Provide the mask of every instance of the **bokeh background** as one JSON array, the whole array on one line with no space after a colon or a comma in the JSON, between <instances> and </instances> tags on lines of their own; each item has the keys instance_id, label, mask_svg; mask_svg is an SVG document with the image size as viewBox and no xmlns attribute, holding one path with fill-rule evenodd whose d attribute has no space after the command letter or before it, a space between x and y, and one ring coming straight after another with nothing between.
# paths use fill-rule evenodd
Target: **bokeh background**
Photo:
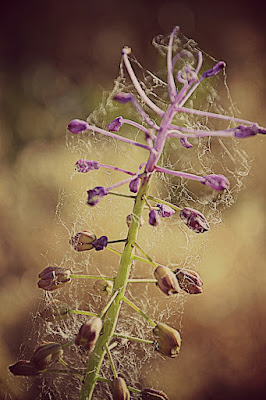
<instances>
[{"instance_id":1,"label":"bokeh background","mask_svg":"<svg viewBox=\"0 0 266 400\"><path fill-rule=\"evenodd\" d=\"M158 55L150 44L153 37L159 33L168 34L177 23L186 36L194 38L202 49L216 58L226 61L230 92L243 117L256 121L265 127L265 71L266 65L264 12L259 1L246 2L172 1L97 1L73 0L57 1L43 1L7 2L1 6L0 45L0 219L0 231L0 399L37 399L38 388L27 394L18 389L23 378L10 379L7 366L16 360L30 323L29 314L43 295L36 287L36 276L46 265L46 256L51 239L60 233L61 226L55 218L59 190L65 185L65 128L69 120L76 118L86 118L101 101L102 90L110 90L117 75L121 47L127 44L134 49L134 54L147 69L156 70ZM214 399L265 399L266 348L265 327L266 298L265 249L265 158L266 144L263 137L248 138L243 145L253 161L250 173L236 204L224 212L223 222L209 234L207 250L202 256L200 272L205 282L204 295L187 300L182 323L183 349L178 359L166 361L157 360L161 372L150 376L150 383L164 388L171 400ZM49 249L49 260L58 260L58 247Z\"/></svg>"}]
</instances>

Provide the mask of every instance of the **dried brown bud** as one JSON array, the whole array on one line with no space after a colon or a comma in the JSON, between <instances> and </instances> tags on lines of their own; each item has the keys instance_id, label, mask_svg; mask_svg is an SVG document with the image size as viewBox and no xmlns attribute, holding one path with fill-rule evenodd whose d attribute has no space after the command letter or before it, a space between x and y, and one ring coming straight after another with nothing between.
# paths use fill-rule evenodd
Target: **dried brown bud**
<instances>
[{"instance_id":1,"label":"dried brown bud","mask_svg":"<svg viewBox=\"0 0 266 400\"><path fill-rule=\"evenodd\" d=\"M40 373L39 372L31 361L23 360L19 360L18 362L14 364L9 366L9 369L11 373L17 376L32 376L37 375Z\"/></svg>"},{"instance_id":2,"label":"dried brown bud","mask_svg":"<svg viewBox=\"0 0 266 400\"><path fill-rule=\"evenodd\" d=\"M102 322L101 318L97 317L92 317L87 321L80 327L79 332L76 336L75 340L75 344L83 346L84 349L90 352L94 348L97 341L102 328Z\"/></svg>"},{"instance_id":3,"label":"dried brown bud","mask_svg":"<svg viewBox=\"0 0 266 400\"><path fill-rule=\"evenodd\" d=\"M36 369L40 371L50 367L53 363L54 363L62 356L63 352L62 347L60 344L56 343L48 343L46 344L40 345L35 351L33 357L31 358L31 362L32 362Z\"/></svg>"},{"instance_id":4,"label":"dried brown bud","mask_svg":"<svg viewBox=\"0 0 266 400\"><path fill-rule=\"evenodd\" d=\"M126 384L123 378L119 377L116 377L112 382L112 391L113 399L116 400L130 400L130 394Z\"/></svg>"},{"instance_id":5,"label":"dried brown bud","mask_svg":"<svg viewBox=\"0 0 266 400\"><path fill-rule=\"evenodd\" d=\"M176 276L179 283L180 288L190 294L198 294L202 293L202 288L200 287L204 284L199 274L194 271L190 270L185 270L178 268L174 271L174 272Z\"/></svg>"},{"instance_id":6,"label":"dried brown bud","mask_svg":"<svg viewBox=\"0 0 266 400\"><path fill-rule=\"evenodd\" d=\"M179 292L179 285L176 277L174 273L167 267L162 266L158 266L154 271L154 275L157 280L157 284L161 290L161 291L167 295L174 294Z\"/></svg>"},{"instance_id":7,"label":"dried brown bud","mask_svg":"<svg viewBox=\"0 0 266 400\"><path fill-rule=\"evenodd\" d=\"M96 235L86 230L85 230L82 232L77 233L74 237L71 238L70 243L76 251L80 251L91 250L93 247L92 243L97 239Z\"/></svg>"},{"instance_id":8,"label":"dried brown bud","mask_svg":"<svg viewBox=\"0 0 266 400\"><path fill-rule=\"evenodd\" d=\"M68 269L57 267L50 266L46 268L38 275L40 279L38 283L38 287L43 289L47 291L52 291L57 289L63 286L71 281L70 275L71 271Z\"/></svg>"},{"instance_id":9,"label":"dried brown bud","mask_svg":"<svg viewBox=\"0 0 266 400\"><path fill-rule=\"evenodd\" d=\"M69 307L66 303L64 303L57 299L54 299L54 300L50 302L46 308L41 312L40 311L40 316L44 319L48 321L52 320L55 318L61 318L65 319L68 315Z\"/></svg>"},{"instance_id":10,"label":"dried brown bud","mask_svg":"<svg viewBox=\"0 0 266 400\"><path fill-rule=\"evenodd\" d=\"M169 400L165 393L161 391L153 390L155 389L146 388L142 391L141 396L142 394L142 400Z\"/></svg>"},{"instance_id":11,"label":"dried brown bud","mask_svg":"<svg viewBox=\"0 0 266 400\"><path fill-rule=\"evenodd\" d=\"M128 216L127 214L126 221L128 228L130 224L132 219L132 214L129 214ZM140 221L140 225L138 226L142 227L144 223L144 220L142 216L141 215ZM133 215L133 219L134 221L134 217ZM135 218L136 220L136 217Z\"/></svg>"},{"instance_id":12,"label":"dried brown bud","mask_svg":"<svg viewBox=\"0 0 266 400\"><path fill-rule=\"evenodd\" d=\"M101 295L106 296L110 295L112 292L113 287L113 283L114 282L101 279L102 280L97 280L94 285L95 289L100 292Z\"/></svg>"},{"instance_id":13,"label":"dried brown bud","mask_svg":"<svg viewBox=\"0 0 266 400\"><path fill-rule=\"evenodd\" d=\"M179 352L181 344L181 338L179 332L176 330L163 323L159 323L153 330L153 335L154 333L155 340L158 345L158 348L159 352L166 356L171 357L171 358L176 357Z\"/></svg>"}]
</instances>

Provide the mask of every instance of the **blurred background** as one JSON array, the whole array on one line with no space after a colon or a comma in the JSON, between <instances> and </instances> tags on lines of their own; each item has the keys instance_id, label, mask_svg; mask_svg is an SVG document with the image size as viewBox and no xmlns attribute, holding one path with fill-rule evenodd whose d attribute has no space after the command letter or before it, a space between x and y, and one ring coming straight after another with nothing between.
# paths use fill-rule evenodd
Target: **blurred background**
<instances>
[{"instance_id":1,"label":"blurred background","mask_svg":"<svg viewBox=\"0 0 266 400\"><path fill-rule=\"evenodd\" d=\"M18 389L24 378L10 379L7 366L15 362L28 331L29 315L43 295L36 287L37 274L46 266L46 255L49 250L49 261L61 262L57 246L50 246L54 238L61 235L62 227L55 218L60 189L65 186L71 190L71 182L66 183L65 161L68 156L65 150L65 128L70 119L77 118L85 119L102 100L102 90L111 90L119 72L120 52L123 45L129 45L137 58L146 68L155 71L158 64L158 54L151 45L151 39L158 34L166 35L178 24L185 35L196 40L200 48L214 57L227 63L228 84L232 98L244 117L265 126L265 74L266 62L265 39L265 17L259 1L245 2L224 0L219 2L137 0L130 2L120 0L91 2L83 0L47 1L7 2L1 6L0 44L0 232L0 399L34 399L38 397L38 388L27 394ZM199 269L205 285L203 294L186 302L182 325L183 349L176 360L158 361L160 373L151 374L149 385L163 388L171 400L216 399L265 399L266 347L265 327L266 298L265 249L265 137L255 137L246 139L243 146L253 160L250 173L236 203L223 213L223 222L211 232ZM67 244L61 243L61 254ZM43 394L42 399L50 398Z\"/></svg>"}]
</instances>

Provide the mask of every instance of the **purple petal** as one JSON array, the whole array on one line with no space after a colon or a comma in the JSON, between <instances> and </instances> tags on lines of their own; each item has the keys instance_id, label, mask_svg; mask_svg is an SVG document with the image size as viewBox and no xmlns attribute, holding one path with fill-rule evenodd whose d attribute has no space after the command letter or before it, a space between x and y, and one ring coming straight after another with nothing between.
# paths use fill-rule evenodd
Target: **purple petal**
<instances>
[{"instance_id":1,"label":"purple petal","mask_svg":"<svg viewBox=\"0 0 266 400\"><path fill-rule=\"evenodd\" d=\"M204 78L206 78L211 77L217 75L220 71L224 69L226 65L225 62L221 61L216 64L209 70L204 72L202 76Z\"/></svg>"},{"instance_id":2,"label":"purple petal","mask_svg":"<svg viewBox=\"0 0 266 400\"><path fill-rule=\"evenodd\" d=\"M159 213L155 210L151 210L149 214L149 224L153 226L158 226L160 224L160 220Z\"/></svg>"},{"instance_id":3,"label":"purple petal","mask_svg":"<svg viewBox=\"0 0 266 400\"><path fill-rule=\"evenodd\" d=\"M68 125L68 129L70 132L75 134L80 133L87 130L89 127L88 123L85 121L77 119L75 119L71 121L70 122Z\"/></svg>"},{"instance_id":4,"label":"purple petal","mask_svg":"<svg viewBox=\"0 0 266 400\"><path fill-rule=\"evenodd\" d=\"M260 129L257 125L253 124L255 125L248 126L244 126L242 125L238 126L234 133L234 136L238 138L245 138L247 137L256 135L257 133L261 133L260 130Z\"/></svg>"},{"instance_id":5,"label":"purple petal","mask_svg":"<svg viewBox=\"0 0 266 400\"><path fill-rule=\"evenodd\" d=\"M215 190L219 191L224 190L229 188L230 184L227 178L224 176L220 174L212 174L203 177L204 181L201 182L201 183L210 187Z\"/></svg>"},{"instance_id":6,"label":"purple petal","mask_svg":"<svg viewBox=\"0 0 266 400\"><path fill-rule=\"evenodd\" d=\"M101 236L101 237L97 239L97 240L93 242L93 246L96 251L100 251L105 249L108 243L108 238L105 236Z\"/></svg>"},{"instance_id":7,"label":"purple petal","mask_svg":"<svg viewBox=\"0 0 266 400\"><path fill-rule=\"evenodd\" d=\"M129 183L129 188L131 192L136 193L138 192L139 187L140 183L140 179L138 178L134 179Z\"/></svg>"},{"instance_id":8,"label":"purple petal","mask_svg":"<svg viewBox=\"0 0 266 400\"><path fill-rule=\"evenodd\" d=\"M119 130L123 124L123 117L120 116L116 118L111 122L107 125L107 129L110 131L116 132L119 131Z\"/></svg>"},{"instance_id":9,"label":"purple petal","mask_svg":"<svg viewBox=\"0 0 266 400\"><path fill-rule=\"evenodd\" d=\"M159 209L158 213L162 218L171 217L174 213L175 215L175 210L169 206L161 203L158 203L157 206Z\"/></svg>"},{"instance_id":10,"label":"purple petal","mask_svg":"<svg viewBox=\"0 0 266 400\"><path fill-rule=\"evenodd\" d=\"M181 137L180 140L181 145L186 148L191 148L194 146L190 143L189 143L188 139L184 137Z\"/></svg>"},{"instance_id":11,"label":"purple petal","mask_svg":"<svg viewBox=\"0 0 266 400\"><path fill-rule=\"evenodd\" d=\"M81 159L82 160L78 160L75 165L75 170L82 173L86 173L92 170L96 170L99 169L99 162L91 160Z\"/></svg>"},{"instance_id":12,"label":"purple petal","mask_svg":"<svg viewBox=\"0 0 266 400\"><path fill-rule=\"evenodd\" d=\"M112 98L116 101L123 104L127 103L132 101L133 95L129 93L119 92L121 93L118 93Z\"/></svg>"},{"instance_id":13,"label":"purple petal","mask_svg":"<svg viewBox=\"0 0 266 400\"><path fill-rule=\"evenodd\" d=\"M191 208L185 207L180 213L180 217L187 226L196 233L202 233L209 230L209 225L204 215L198 211Z\"/></svg>"},{"instance_id":14,"label":"purple petal","mask_svg":"<svg viewBox=\"0 0 266 400\"><path fill-rule=\"evenodd\" d=\"M88 191L87 192L88 196L87 203L88 205L93 206L97 204L103 196L107 195L108 194L108 190L106 188L102 187L95 187L95 188Z\"/></svg>"}]
</instances>

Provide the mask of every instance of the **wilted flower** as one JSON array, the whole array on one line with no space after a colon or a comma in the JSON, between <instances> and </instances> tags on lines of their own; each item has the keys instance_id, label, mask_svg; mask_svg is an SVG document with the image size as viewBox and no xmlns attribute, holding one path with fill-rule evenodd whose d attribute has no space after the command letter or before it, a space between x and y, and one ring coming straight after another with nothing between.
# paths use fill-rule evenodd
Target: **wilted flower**
<instances>
[{"instance_id":1,"label":"wilted flower","mask_svg":"<svg viewBox=\"0 0 266 400\"><path fill-rule=\"evenodd\" d=\"M123 104L127 103L132 101L133 97L134 96L130 93L127 93L121 92L119 93L118 93L112 98L116 101Z\"/></svg>"},{"instance_id":2,"label":"wilted flower","mask_svg":"<svg viewBox=\"0 0 266 400\"><path fill-rule=\"evenodd\" d=\"M75 344L78 345L82 346L85 350L89 351L89 352L93 350L97 341L102 328L102 322L101 318L97 317L92 317L81 326L77 335L76 336L75 340Z\"/></svg>"},{"instance_id":3,"label":"wilted flower","mask_svg":"<svg viewBox=\"0 0 266 400\"><path fill-rule=\"evenodd\" d=\"M234 132L234 136L238 138L244 138L256 135L257 134L261 132L259 132L259 128L258 126L254 124L255 125L247 126L239 125Z\"/></svg>"},{"instance_id":4,"label":"wilted flower","mask_svg":"<svg viewBox=\"0 0 266 400\"><path fill-rule=\"evenodd\" d=\"M198 211L191 208L185 207L180 213L180 217L186 225L196 233L202 233L209 230L209 225L206 219L203 214Z\"/></svg>"},{"instance_id":5,"label":"wilted flower","mask_svg":"<svg viewBox=\"0 0 266 400\"><path fill-rule=\"evenodd\" d=\"M75 165L75 170L82 173L86 173L93 170L98 170L100 166L98 161L83 159L81 159L77 161Z\"/></svg>"},{"instance_id":6,"label":"wilted flower","mask_svg":"<svg viewBox=\"0 0 266 400\"><path fill-rule=\"evenodd\" d=\"M70 122L68 125L68 130L72 133L80 133L87 130L89 127L88 123L85 121L77 119L75 119L71 121Z\"/></svg>"},{"instance_id":7,"label":"wilted flower","mask_svg":"<svg viewBox=\"0 0 266 400\"><path fill-rule=\"evenodd\" d=\"M106 247L108 243L108 238L105 236L101 236L101 237L97 239L92 243L93 247L96 251L104 250Z\"/></svg>"},{"instance_id":8,"label":"wilted flower","mask_svg":"<svg viewBox=\"0 0 266 400\"><path fill-rule=\"evenodd\" d=\"M115 378L114 378L112 382L112 391L113 399L116 400L130 400L130 394L126 384L123 378L119 377Z\"/></svg>"},{"instance_id":9,"label":"wilted flower","mask_svg":"<svg viewBox=\"0 0 266 400\"><path fill-rule=\"evenodd\" d=\"M113 282L111 281L100 279L95 282L94 286L102 295L106 296L111 294L112 292L113 286Z\"/></svg>"},{"instance_id":10,"label":"wilted flower","mask_svg":"<svg viewBox=\"0 0 266 400\"><path fill-rule=\"evenodd\" d=\"M139 188L140 183L140 179L138 177L136 178L131 181L130 180L129 187L130 191L134 193L137 193Z\"/></svg>"},{"instance_id":11,"label":"wilted flower","mask_svg":"<svg viewBox=\"0 0 266 400\"><path fill-rule=\"evenodd\" d=\"M73 237L71 238L70 243L74 248L76 251L80 251L91 250L93 247L93 241L94 243L97 239L96 235L86 230L83 231L78 233Z\"/></svg>"},{"instance_id":12,"label":"wilted flower","mask_svg":"<svg viewBox=\"0 0 266 400\"><path fill-rule=\"evenodd\" d=\"M156 390L148 388L144 388L146 389L142 390L141 395L142 400L169 400L165 393L161 391Z\"/></svg>"},{"instance_id":13,"label":"wilted flower","mask_svg":"<svg viewBox=\"0 0 266 400\"><path fill-rule=\"evenodd\" d=\"M157 206L159 208L158 213L162 218L171 217L174 213L175 215L175 210L169 206L161 203L158 203Z\"/></svg>"},{"instance_id":14,"label":"wilted flower","mask_svg":"<svg viewBox=\"0 0 266 400\"><path fill-rule=\"evenodd\" d=\"M130 224L132 219L132 214L128 214L130 215L127 215L126 220L126 222L128 226L128 228ZM141 215L140 223L140 227L142 227L144 223L144 220L142 216Z\"/></svg>"},{"instance_id":15,"label":"wilted flower","mask_svg":"<svg viewBox=\"0 0 266 400\"><path fill-rule=\"evenodd\" d=\"M202 293L202 288L200 287L204 284L201 278L197 272L189 270L185 270L178 268L174 271L174 273L177 278L180 288L190 294L198 294Z\"/></svg>"},{"instance_id":16,"label":"wilted flower","mask_svg":"<svg viewBox=\"0 0 266 400\"><path fill-rule=\"evenodd\" d=\"M164 355L172 358L177 356L179 352L181 345L181 338L179 332L176 330L163 323L159 323L153 330L153 334L158 345L158 350Z\"/></svg>"},{"instance_id":17,"label":"wilted flower","mask_svg":"<svg viewBox=\"0 0 266 400\"><path fill-rule=\"evenodd\" d=\"M88 196L87 203L88 205L93 206L97 204L103 196L107 195L108 194L108 190L106 188L99 186L101 187L96 187L93 189L87 191Z\"/></svg>"},{"instance_id":18,"label":"wilted flower","mask_svg":"<svg viewBox=\"0 0 266 400\"><path fill-rule=\"evenodd\" d=\"M123 121L123 117L120 116L116 118L111 122L107 125L107 129L110 131L116 132L120 129L124 122Z\"/></svg>"},{"instance_id":19,"label":"wilted flower","mask_svg":"<svg viewBox=\"0 0 266 400\"><path fill-rule=\"evenodd\" d=\"M49 343L41 345L35 350L33 357L31 358L31 362L32 362L36 369L40 371L50 367L53 363L54 363L63 355L63 351L62 346L58 343Z\"/></svg>"},{"instance_id":20,"label":"wilted flower","mask_svg":"<svg viewBox=\"0 0 266 400\"><path fill-rule=\"evenodd\" d=\"M67 317L69 310L69 305L57 299L53 299L48 305L41 313L40 311L40 316L45 320L49 321L55 318L63 318L63 319Z\"/></svg>"},{"instance_id":21,"label":"wilted flower","mask_svg":"<svg viewBox=\"0 0 266 400\"><path fill-rule=\"evenodd\" d=\"M211 77L218 74L221 70L223 70L226 66L225 62L221 61L216 64L209 70L204 72L202 76L202 77L206 78Z\"/></svg>"},{"instance_id":22,"label":"wilted flower","mask_svg":"<svg viewBox=\"0 0 266 400\"><path fill-rule=\"evenodd\" d=\"M47 267L38 275L40 279L38 283L38 287L43 289L47 291L52 291L62 287L63 286L71 281L70 275L71 271L68 269L57 267L56 267L51 266Z\"/></svg>"},{"instance_id":23,"label":"wilted flower","mask_svg":"<svg viewBox=\"0 0 266 400\"><path fill-rule=\"evenodd\" d=\"M213 174L204 176L203 177L204 180L201 183L210 187L215 190L219 191L224 190L229 188L230 184L228 180L224 175L218 174Z\"/></svg>"},{"instance_id":24,"label":"wilted flower","mask_svg":"<svg viewBox=\"0 0 266 400\"><path fill-rule=\"evenodd\" d=\"M169 296L169 295L174 294L179 292L179 285L176 277L174 273L167 267L162 266L158 266L154 271L154 275L157 280L157 284L163 293L164 293Z\"/></svg>"},{"instance_id":25,"label":"wilted flower","mask_svg":"<svg viewBox=\"0 0 266 400\"><path fill-rule=\"evenodd\" d=\"M149 224L153 226L158 226L160 223L160 219L159 214L157 210L152 209L149 214Z\"/></svg>"},{"instance_id":26,"label":"wilted flower","mask_svg":"<svg viewBox=\"0 0 266 400\"><path fill-rule=\"evenodd\" d=\"M25 360L20 360L14 364L9 366L9 369L11 373L17 376L31 376L38 375L39 373L35 366L31 361Z\"/></svg>"}]
</instances>

